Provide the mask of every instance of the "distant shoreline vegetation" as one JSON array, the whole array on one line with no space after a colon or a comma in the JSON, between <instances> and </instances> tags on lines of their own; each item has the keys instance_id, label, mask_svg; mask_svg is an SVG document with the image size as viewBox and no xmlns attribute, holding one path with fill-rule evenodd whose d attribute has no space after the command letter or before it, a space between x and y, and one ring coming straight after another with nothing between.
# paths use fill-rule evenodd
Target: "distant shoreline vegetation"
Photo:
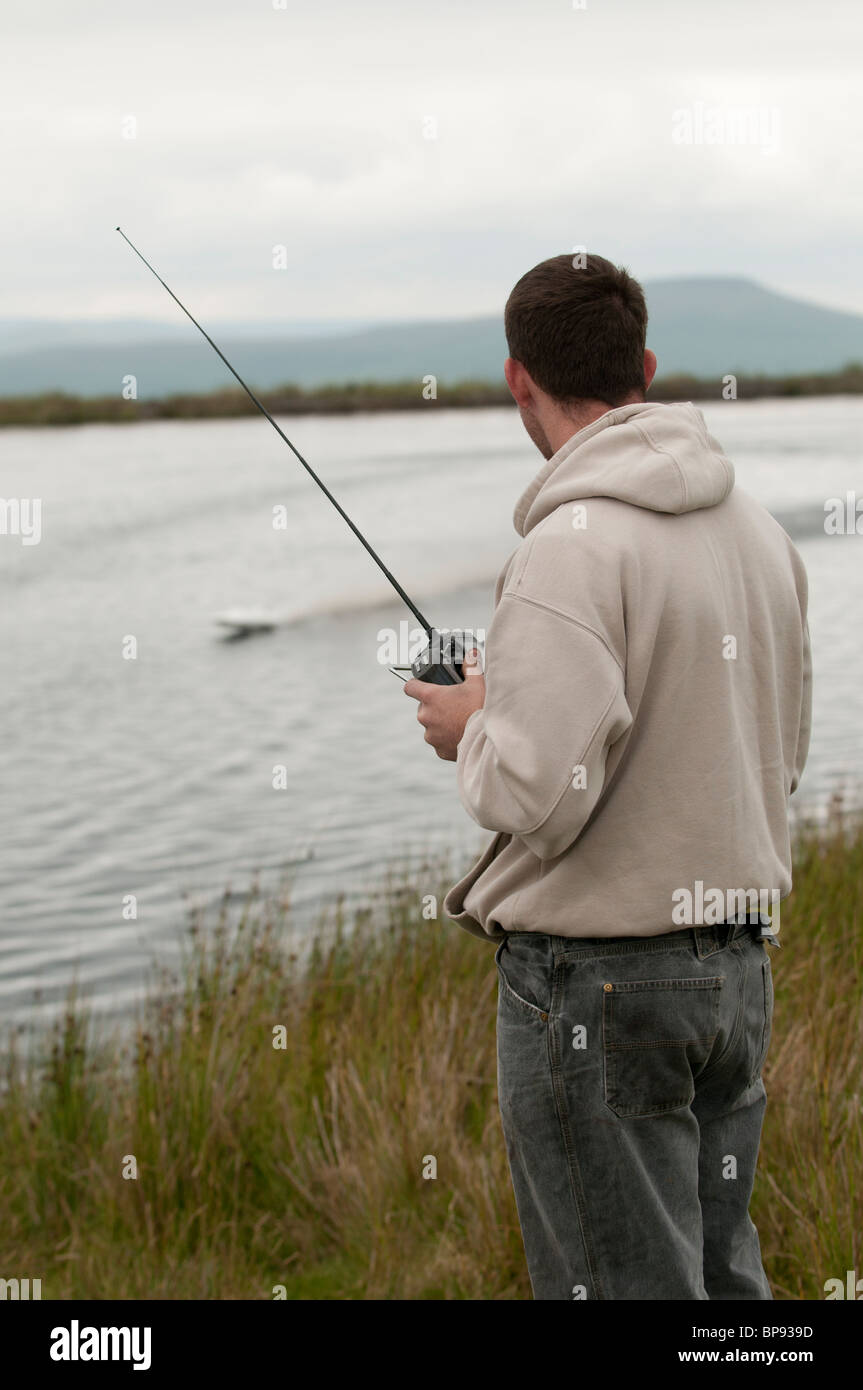
<instances>
[{"instance_id":1,"label":"distant shoreline vegetation","mask_svg":"<svg viewBox=\"0 0 863 1390\"><path fill-rule=\"evenodd\" d=\"M27 396L0 398L0 426L57 426L100 422L121 423L154 420L237 418L257 414L255 406L240 388L227 388L209 393L180 393L157 399L124 400L121 396L81 397L57 391ZM505 383L469 380L448 384L437 382L436 395L430 398L421 378L389 383L358 381L307 388L289 385L256 392L267 409L275 415L332 414L442 408L472 408L514 405ZM743 374L706 378L681 374L669 375L650 386L649 400L659 401L785 398L863 394L863 363L853 363L835 372L784 376Z\"/></svg>"}]
</instances>

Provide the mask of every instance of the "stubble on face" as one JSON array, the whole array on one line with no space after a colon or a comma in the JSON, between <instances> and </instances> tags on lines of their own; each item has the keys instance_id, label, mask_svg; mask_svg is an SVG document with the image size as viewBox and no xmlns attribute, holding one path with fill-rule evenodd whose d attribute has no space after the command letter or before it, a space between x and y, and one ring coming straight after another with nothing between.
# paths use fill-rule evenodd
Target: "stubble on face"
<instances>
[{"instance_id":1,"label":"stubble on face","mask_svg":"<svg viewBox=\"0 0 863 1390\"><path fill-rule=\"evenodd\" d=\"M519 407L521 419L525 429L532 441L546 460L550 459L555 452L535 413L528 407Z\"/></svg>"}]
</instances>

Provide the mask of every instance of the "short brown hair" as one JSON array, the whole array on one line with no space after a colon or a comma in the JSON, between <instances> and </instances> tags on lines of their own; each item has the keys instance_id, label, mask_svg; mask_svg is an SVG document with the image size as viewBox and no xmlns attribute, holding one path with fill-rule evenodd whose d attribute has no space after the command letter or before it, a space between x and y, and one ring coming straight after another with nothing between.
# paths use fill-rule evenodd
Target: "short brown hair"
<instances>
[{"instance_id":1,"label":"short brown hair","mask_svg":"<svg viewBox=\"0 0 863 1390\"><path fill-rule=\"evenodd\" d=\"M642 287L626 270L595 254L564 255L546 259L520 278L506 302L504 321L510 356L522 364L539 387L564 405L583 400L598 400L615 407L635 392L644 397L644 355L648 313Z\"/></svg>"}]
</instances>

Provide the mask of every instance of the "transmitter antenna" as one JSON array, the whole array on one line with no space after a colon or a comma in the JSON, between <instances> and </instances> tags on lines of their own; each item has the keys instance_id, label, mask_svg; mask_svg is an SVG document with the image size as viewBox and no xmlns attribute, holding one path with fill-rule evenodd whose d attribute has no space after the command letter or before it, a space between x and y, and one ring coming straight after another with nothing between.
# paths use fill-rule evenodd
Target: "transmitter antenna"
<instances>
[{"instance_id":1,"label":"transmitter antenna","mask_svg":"<svg viewBox=\"0 0 863 1390\"><path fill-rule=\"evenodd\" d=\"M341 516L375 562L395 591L420 623L431 640L434 631L429 623L325 484L287 436L270 413L242 378L210 336L126 235L118 225L116 229L135 253L142 261L207 340L258 409L267 419Z\"/></svg>"}]
</instances>

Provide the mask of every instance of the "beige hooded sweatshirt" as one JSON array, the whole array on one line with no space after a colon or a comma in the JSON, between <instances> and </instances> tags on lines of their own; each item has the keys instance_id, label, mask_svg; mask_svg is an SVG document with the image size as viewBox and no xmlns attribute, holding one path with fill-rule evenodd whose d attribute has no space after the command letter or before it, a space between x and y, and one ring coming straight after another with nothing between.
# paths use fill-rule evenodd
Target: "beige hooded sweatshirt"
<instances>
[{"instance_id":1,"label":"beige hooded sweatshirt","mask_svg":"<svg viewBox=\"0 0 863 1390\"><path fill-rule=\"evenodd\" d=\"M729 912L716 911L717 895L760 893L776 903L792 889L787 800L799 783L809 744L811 683L806 570L787 534L760 504L734 484L734 470L692 403L618 406L572 436L544 466L518 502L513 520L522 541L498 578L493 619L486 638L486 703L468 719L457 755L458 792L470 816L495 837L479 861L445 898L445 912L476 936L497 939L509 931L597 937L658 935L694 922L712 922L751 909L755 899L728 896Z\"/></svg>"}]
</instances>

